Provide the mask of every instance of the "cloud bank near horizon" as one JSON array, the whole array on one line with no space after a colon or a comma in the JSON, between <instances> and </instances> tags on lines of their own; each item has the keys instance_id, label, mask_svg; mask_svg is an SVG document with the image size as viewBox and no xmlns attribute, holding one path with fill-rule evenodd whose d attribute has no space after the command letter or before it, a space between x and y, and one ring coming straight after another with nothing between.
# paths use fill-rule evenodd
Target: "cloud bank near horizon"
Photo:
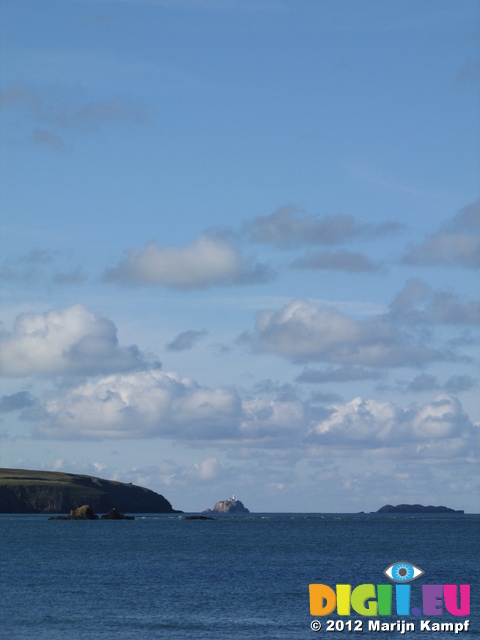
<instances>
[{"instance_id":1,"label":"cloud bank near horizon","mask_svg":"<svg viewBox=\"0 0 480 640\"><path fill-rule=\"evenodd\" d=\"M149 371L107 376L75 386L60 393L46 393L44 397L24 404L22 419L36 424L32 435L39 439L83 441L165 439L193 446L211 446L233 452L240 448L269 451L273 450L294 452L297 459L313 459L333 454L354 458L375 453L376 457L391 458L401 455L435 461L462 459L471 463L479 458L479 426L472 423L458 399L445 392L422 404L403 406L397 403L357 397L350 401L325 404L302 399L296 394L241 397L236 388L207 388L174 372Z\"/></svg>"}]
</instances>

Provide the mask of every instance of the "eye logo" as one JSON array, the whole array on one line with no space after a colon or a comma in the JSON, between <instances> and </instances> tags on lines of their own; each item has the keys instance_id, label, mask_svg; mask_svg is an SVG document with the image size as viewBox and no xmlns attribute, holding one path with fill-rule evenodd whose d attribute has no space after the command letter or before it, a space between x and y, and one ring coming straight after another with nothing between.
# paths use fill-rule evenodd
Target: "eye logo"
<instances>
[{"instance_id":1,"label":"eye logo","mask_svg":"<svg viewBox=\"0 0 480 640\"><path fill-rule=\"evenodd\" d=\"M407 562L403 562L399 561L392 564L384 570L384 574L391 580L398 583L404 583L409 582L419 577L424 574L423 570L416 566Z\"/></svg>"}]
</instances>

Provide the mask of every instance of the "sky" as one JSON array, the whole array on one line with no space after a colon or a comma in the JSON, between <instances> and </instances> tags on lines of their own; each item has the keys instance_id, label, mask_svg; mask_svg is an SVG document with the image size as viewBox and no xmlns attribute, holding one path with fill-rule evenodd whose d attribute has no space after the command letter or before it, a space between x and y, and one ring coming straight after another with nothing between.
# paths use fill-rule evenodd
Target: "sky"
<instances>
[{"instance_id":1,"label":"sky","mask_svg":"<svg viewBox=\"0 0 480 640\"><path fill-rule=\"evenodd\" d=\"M177 510L201 511L234 494L253 512L374 512L384 504L421 503L479 512L480 352L480 6L477 0L72 0L3 0L0 10L0 466L82 473L146 486L164 495Z\"/></svg>"}]
</instances>

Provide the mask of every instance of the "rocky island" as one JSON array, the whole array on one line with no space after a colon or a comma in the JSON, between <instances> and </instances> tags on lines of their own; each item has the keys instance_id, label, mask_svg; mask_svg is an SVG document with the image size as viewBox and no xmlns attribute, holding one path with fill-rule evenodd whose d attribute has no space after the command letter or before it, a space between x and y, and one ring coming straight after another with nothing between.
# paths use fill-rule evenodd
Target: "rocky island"
<instances>
[{"instance_id":1,"label":"rocky island","mask_svg":"<svg viewBox=\"0 0 480 640\"><path fill-rule=\"evenodd\" d=\"M389 504L380 508L376 513L399 513L403 514L412 513L434 513L438 514L443 513L449 513L464 514L464 510L456 510L443 506L426 506L418 504L402 504L395 506Z\"/></svg>"},{"instance_id":2,"label":"rocky island","mask_svg":"<svg viewBox=\"0 0 480 640\"><path fill-rule=\"evenodd\" d=\"M250 513L250 511L245 507L241 501L232 496L233 497L229 499L216 502L216 503L213 509L213 512L220 513L230 513L241 514ZM212 513L211 509L208 509L203 512L206 513Z\"/></svg>"},{"instance_id":3,"label":"rocky island","mask_svg":"<svg viewBox=\"0 0 480 640\"><path fill-rule=\"evenodd\" d=\"M109 512L114 508L117 512L140 513L182 513L174 509L169 501L161 495L146 488L127 483L107 480L91 476L58 472L9 469L1 468L0 473L0 513L30 513L61 514L68 513L85 505L89 505L94 512Z\"/></svg>"},{"instance_id":4,"label":"rocky island","mask_svg":"<svg viewBox=\"0 0 480 640\"><path fill-rule=\"evenodd\" d=\"M123 520L135 520L134 516L128 516L121 512L113 508L106 514L105 514L100 517L94 512L90 505L82 505L81 507L71 510L68 516L59 515L50 517L49 520Z\"/></svg>"}]
</instances>

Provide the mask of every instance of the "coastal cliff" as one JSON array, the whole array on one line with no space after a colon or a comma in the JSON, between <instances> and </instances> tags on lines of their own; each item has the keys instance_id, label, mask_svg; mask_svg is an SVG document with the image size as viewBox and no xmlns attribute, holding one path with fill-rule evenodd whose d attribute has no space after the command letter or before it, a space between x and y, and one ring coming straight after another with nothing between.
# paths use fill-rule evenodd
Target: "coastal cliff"
<instances>
[{"instance_id":1,"label":"coastal cliff","mask_svg":"<svg viewBox=\"0 0 480 640\"><path fill-rule=\"evenodd\" d=\"M92 476L66 473L11 469L0 469L0 513L67 513L85 504L91 505L93 510L99 512L109 512L114 506L118 511L133 513L178 513L166 498L146 488L121 482L106 480Z\"/></svg>"}]
</instances>

